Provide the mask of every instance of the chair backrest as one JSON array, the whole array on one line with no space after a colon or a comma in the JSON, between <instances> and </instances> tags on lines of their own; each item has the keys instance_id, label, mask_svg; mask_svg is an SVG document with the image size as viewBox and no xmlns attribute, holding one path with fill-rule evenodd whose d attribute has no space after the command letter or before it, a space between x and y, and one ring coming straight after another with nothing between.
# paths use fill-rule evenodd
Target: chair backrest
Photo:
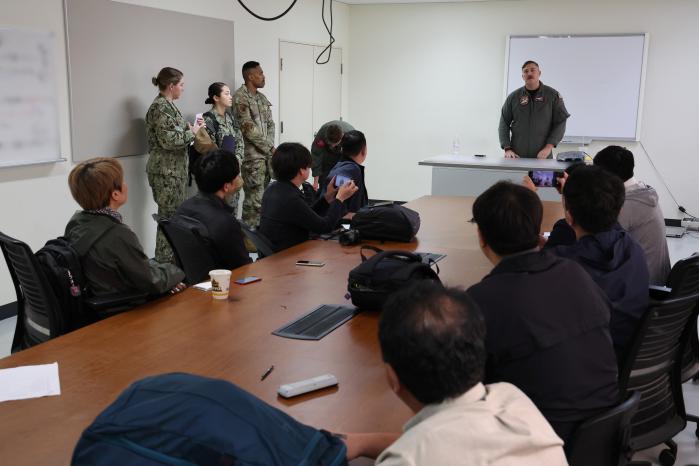
<instances>
[{"instance_id":1,"label":"chair backrest","mask_svg":"<svg viewBox=\"0 0 699 466\"><path fill-rule=\"evenodd\" d=\"M636 411L641 398L641 392L634 391L620 404L582 423L575 431L567 455L570 466L622 466L628 463L628 443L630 432L630 422Z\"/></svg>"},{"instance_id":2,"label":"chair backrest","mask_svg":"<svg viewBox=\"0 0 699 466\"><path fill-rule=\"evenodd\" d=\"M686 426L684 404L681 386L681 374L683 349L690 335L690 321L695 314L695 309L699 300L699 292L684 296L652 301L639 326L629 353L620 373L620 385L622 393L637 390L642 394L638 410L632 419L631 447L634 451L656 445L670 439Z\"/></svg>"},{"instance_id":3,"label":"chair backrest","mask_svg":"<svg viewBox=\"0 0 699 466\"><path fill-rule=\"evenodd\" d=\"M12 279L17 297L18 307L17 323L12 345L13 352L30 347L48 340L66 332L67 328L59 304L34 255L30 247L25 243L0 232L0 245Z\"/></svg>"},{"instance_id":4,"label":"chair backrest","mask_svg":"<svg viewBox=\"0 0 699 466\"><path fill-rule=\"evenodd\" d=\"M189 286L205 280L209 275L209 271L218 268L208 243L208 239L204 237L202 232L207 230L198 220L188 217L182 216L176 221L164 218L154 217L172 248L178 265L185 273L185 281Z\"/></svg>"},{"instance_id":5,"label":"chair backrest","mask_svg":"<svg viewBox=\"0 0 699 466\"><path fill-rule=\"evenodd\" d=\"M676 296L680 296L694 292L699 290L699 253L694 253L693 255L685 259L679 261L674 265L668 278L667 286L671 288L671 295ZM695 324L692 328L692 332L686 345L683 352L682 375L682 382L686 381L690 379L696 374L699 369L699 341L697 333L696 321L696 317L694 317Z\"/></svg>"},{"instance_id":6,"label":"chair backrest","mask_svg":"<svg viewBox=\"0 0 699 466\"><path fill-rule=\"evenodd\" d=\"M265 237L259 231L251 229L248 225L241 221L239 221L242 229L247 238L254 244L257 250L259 259L270 256L275 253L269 240Z\"/></svg>"}]
</instances>

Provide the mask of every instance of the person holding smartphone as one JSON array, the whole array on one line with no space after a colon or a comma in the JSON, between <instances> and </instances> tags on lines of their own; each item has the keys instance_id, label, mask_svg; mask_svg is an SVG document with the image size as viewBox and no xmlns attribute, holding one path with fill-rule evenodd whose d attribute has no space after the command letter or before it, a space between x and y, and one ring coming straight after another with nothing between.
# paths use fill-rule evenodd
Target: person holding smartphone
<instances>
[{"instance_id":1,"label":"person holding smartphone","mask_svg":"<svg viewBox=\"0 0 699 466\"><path fill-rule=\"evenodd\" d=\"M282 143L274 152L271 162L276 181L267 188L262 199L259 232L269 240L275 252L288 248L309 239L311 233L321 234L331 232L345 213L346 209L343 203L352 197L359 189L351 179L337 188L334 178L328 185L323 195L312 205L307 204L301 191L301 185L309 176L312 163L311 155L308 149L299 143Z\"/></svg>"},{"instance_id":2,"label":"person holding smartphone","mask_svg":"<svg viewBox=\"0 0 699 466\"><path fill-rule=\"evenodd\" d=\"M170 217L185 199L188 174L188 147L199 130L205 126L203 118L197 118L193 125L186 121L174 102L181 96L184 90L183 73L175 68L165 67L152 79L152 83L159 88L159 92L149 108L145 118L149 157L146 170L149 184L152 190L154 200L158 206L158 217ZM156 242L155 258L160 263L174 262L173 252L162 232L158 230Z\"/></svg>"},{"instance_id":3,"label":"person holding smartphone","mask_svg":"<svg viewBox=\"0 0 699 466\"><path fill-rule=\"evenodd\" d=\"M239 124L233 117L232 109L233 99L229 86L222 82L213 82L208 89L208 96L204 103L212 105L211 110L203 114L206 125L206 129L211 139L219 149L223 149L230 153L234 153L240 167L244 156L244 145L243 136ZM227 195L225 200L234 210L234 214L237 218L240 195L240 189Z\"/></svg>"}]
</instances>

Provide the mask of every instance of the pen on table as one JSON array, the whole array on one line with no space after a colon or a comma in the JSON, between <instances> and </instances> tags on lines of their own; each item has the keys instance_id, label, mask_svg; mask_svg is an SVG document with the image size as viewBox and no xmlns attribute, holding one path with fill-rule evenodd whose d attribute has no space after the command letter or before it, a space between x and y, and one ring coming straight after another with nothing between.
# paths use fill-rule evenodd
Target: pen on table
<instances>
[{"instance_id":1,"label":"pen on table","mask_svg":"<svg viewBox=\"0 0 699 466\"><path fill-rule=\"evenodd\" d=\"M273 371L274 367L274 364L267 369L261 377L261 381L265 380L266 377Z\"/></svg>"}]
</instances>

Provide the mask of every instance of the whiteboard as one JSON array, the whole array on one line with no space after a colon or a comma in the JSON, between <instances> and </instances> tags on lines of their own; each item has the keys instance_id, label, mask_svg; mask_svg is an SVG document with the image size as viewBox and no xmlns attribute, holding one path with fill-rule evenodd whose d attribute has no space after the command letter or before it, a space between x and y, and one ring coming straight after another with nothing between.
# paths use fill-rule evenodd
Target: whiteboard
<instances>
[{"instance_id":1,"label":"whiteboard","mask_svg":"<svg viewBox=\"0 0 699 466\"><path fill-rule=\"evenodd\" d=\"M521 67L525 61L532 60L538 63L542 72L541 81L557 90L563 97L567 110L571 115L567 122L565 138L629 140L638 140L640 135L640 114L642 106L643 85L645 76L645 60L648 34L540 36L509 36L506 69L506 95L522 86Z\"/></svg>"},{"instance_id":2,"label":"whiteboard","mask_svg":"<svg viewBox=\"0 0 699 466\"><path fill-rule=\"evenodd\" d=\"M159 90L150 81L163 66L175 67L184 73L185 92L175 103L187 121L193 122L196 114L208 111L211 106L204 103L209 85L214 81L226 82L234 93L234 22L226 20L122 3L109 0L64 0L65 9L71 116L72 152L73 162L97 156L134 156L148 153L144 116Z\"/></svg>"},{"instance_id":3,"label":"whiteboard","mask_svg":"<svg viewBox=\"0 0 699 466\"><path fill-rule=\"evenodd\" d=\"M10 28L0 28L0 167L23 165L61 161L59 132L58 127L57 92L55 71L56 39L53 33Z\"/></svg>"}]
</instances>

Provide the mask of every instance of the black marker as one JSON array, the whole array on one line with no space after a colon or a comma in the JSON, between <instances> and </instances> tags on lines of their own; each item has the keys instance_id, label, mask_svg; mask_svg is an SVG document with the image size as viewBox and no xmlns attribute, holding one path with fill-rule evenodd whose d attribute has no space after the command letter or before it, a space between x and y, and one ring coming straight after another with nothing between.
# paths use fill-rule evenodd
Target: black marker
<instances>
[{"instance_id":1,"label":"black marker","mask_svg":"<svg viewBox=\"0 0 699 466\"><path fill-rule=\"evenodd\" d=\"M261 377L261 381L265 380L268 376L273 370L274 368L274 364L267 369Z\"/></svg>"}]
</instances>

